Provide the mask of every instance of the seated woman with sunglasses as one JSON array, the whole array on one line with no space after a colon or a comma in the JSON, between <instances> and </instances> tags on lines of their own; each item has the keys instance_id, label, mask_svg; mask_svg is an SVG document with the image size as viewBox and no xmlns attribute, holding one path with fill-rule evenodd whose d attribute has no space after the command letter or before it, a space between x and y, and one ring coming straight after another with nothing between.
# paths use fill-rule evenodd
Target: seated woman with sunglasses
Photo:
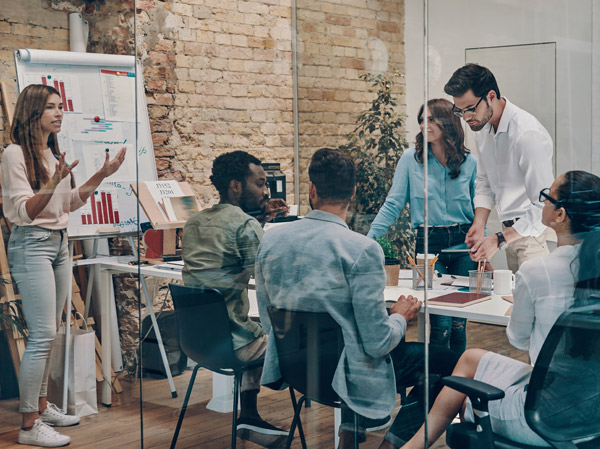
<instances>
[{"instance_id":1,"label":"seated woman with sunglasses","mask_svg":"<svg viewBox=\"0 0 600 449\"><path fill-rule=\"evenodd\" d=\"M512 316L507 329L508 340L517 348L529 350L531 364L535 363L544 341L557 318L575 303L586 303L590 297L600 300L600 178L584 171L570 171L557 178L549 189L540 191L540 201L544 203L542 222L557 232L558 246L550 255L525 262L517 273ZM488 403L493 432L516 442L537 446L550 446L530 429L525 421L524 408L526 389L532 370L531 365L497 354L479 349L470 349L465 352L456 365L453 375L471 378L493 385L505 391L505 398ZM465 420L473 422L473 412L470 402L463 393L445 387L438 396L429 414L428 428L430 445L437 440L458 412L462 412ZM412 449L424 447L424 428L422 427L403 448Z\"/></svg>"},{"instance_id":2,"label":"seated woman with sunglasses","mask_svg":"<svg viewBox=\"0 0 600 449\"><path fill-rule=\"evenodd\" d=\"M464 243L466 235L471 226L474 217L473 198L475 192L476 160L464 146L464 134L459 118L452 113L453 104L444 99L432 99L427 102L427 150L423 145L424 107L419 108L418 119L421 131L416 137L416 148L405 151L397 165L392 186L384 203L372 224L368 236L376 238L386 233L389 227L396 221L407 202L410 202L411 224L417 231L416 253L424 253L424 171L423 162L425 156L428 160L428 253L440 254L435 268L441 273L468 276L468 271L477 267L467 253L441 253L442 249ZM431 314L430 342L448 347L459 356L466 349L466 319Z\"/></svg>"}]
</instances>

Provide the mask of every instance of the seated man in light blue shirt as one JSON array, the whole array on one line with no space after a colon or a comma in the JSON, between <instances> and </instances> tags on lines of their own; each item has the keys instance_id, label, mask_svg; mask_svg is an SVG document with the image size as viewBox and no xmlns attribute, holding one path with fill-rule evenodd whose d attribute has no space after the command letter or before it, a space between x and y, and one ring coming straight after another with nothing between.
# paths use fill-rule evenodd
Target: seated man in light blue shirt
<instances>
[{"instance_id":1,"label":"seated man in light blue shirt","mask_svg":"<svg viewBox=\"0 0 600 449\"><path fill-rule=\"evenodd\" d=\"M386 435L382 448L399 447L409 439L424 421L424 410L422 385L424 372L424 345L419 343L405 343L404 338L408 321L416 317L421 305L417 298L401 296L387 314L384 300L385 274L383 253L379 245L371 239L350 230L345 221L349 203L355 192L355 165L348 155L338 150L323 148L313 155L309 169L309 198L314 210L301 220L275 228L266 233L257 252L255 271L257 296L261 321L266 332L273 334L267 310L268 305L294 310L326 312L342 327L344 346L332 384L343 402L340 447L352 447L353 439L351 414L347 413L348 409L368 418L383 418L390 414L396 403L396 389L415 386ZM447 349L433 345L430 349L430 372L443 376L451 373L457 358ZM262 379L263 386L275 383L281 378L274 336L269 335ZM439 389L435 388L430 397L432 401Z\"/></svg>"}]
</instances>

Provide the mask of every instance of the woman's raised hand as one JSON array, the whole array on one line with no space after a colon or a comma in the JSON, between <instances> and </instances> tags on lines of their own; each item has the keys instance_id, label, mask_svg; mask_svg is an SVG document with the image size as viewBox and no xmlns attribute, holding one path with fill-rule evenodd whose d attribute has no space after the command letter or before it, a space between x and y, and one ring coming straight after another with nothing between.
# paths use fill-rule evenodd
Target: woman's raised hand
<instances>
[{"instance_id":1,"label":"woman's raised hand","mask_svg":"<svg viewBox=\"0 0 600 449\"><path fill-rule=\"evenodd\" d=\"M69 165L65 161L66 153L62 152L59 156L55 171L52 177L52 181L54 181L55 187L63 179L70 174L74 168L78 165L78 159Z\"/></svg>"},{"instance_id":2,"label":"woman's raised hand","mask_svg":"<svg viewBox=\"0 0 600 449\"><path fill-rule=\"evenodd\" d=\"M120 167L124 161L126 152L126 147L122 147L118 154L111 160L110 159L109 152L106 152L105 161L103 166L100 171L104 178L108 177L115 173Z\"/></svg>"}]
</instances>

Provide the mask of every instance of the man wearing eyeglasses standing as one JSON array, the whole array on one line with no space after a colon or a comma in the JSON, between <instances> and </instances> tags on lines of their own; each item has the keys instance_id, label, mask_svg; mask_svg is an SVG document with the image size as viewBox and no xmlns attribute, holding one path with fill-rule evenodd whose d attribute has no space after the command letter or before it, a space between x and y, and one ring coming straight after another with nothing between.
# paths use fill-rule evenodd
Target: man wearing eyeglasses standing
<instances>
[{"instance_id":1,"label":"man wearing eyeglasses standing","mask_svg":"<svg viewBox=\"0 0 600 449\"><path fill-rule=\"evenodd\" d=\"M508 267L515 273L524 261L549 253L546 243L546 228L541 221L543 204L539 202L538 196L541 189L551 184L553 180L552 167L553 145L550 135L540 122L531 114L519 108L501 96L495 77L489 69L476 64L467 64L454 72L443 90L454 98L453 113L463 119L475 133L475 137L479 150L475 196L474 200L475 214L473 224L466 236L466 243L471 249L471 257L475 260L490 259L500 249L506 250ZM491 209L495 205L504 231L485 237L485 228Z\"/></svg>"}]
</instances>

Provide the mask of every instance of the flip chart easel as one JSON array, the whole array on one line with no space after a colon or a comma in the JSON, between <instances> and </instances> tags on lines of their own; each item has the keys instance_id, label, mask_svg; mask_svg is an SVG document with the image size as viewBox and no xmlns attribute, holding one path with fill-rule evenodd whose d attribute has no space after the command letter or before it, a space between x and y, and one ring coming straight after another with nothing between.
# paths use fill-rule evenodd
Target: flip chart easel
<instances>
[{"instance_id":1,"label":"flip chart easel","mask_svg":"<svg viewBox=\"0 0 600 449\"><path fill-rule=\"evenodd\" d=\"M114 228L115 233L136 231L139 223L146 221L146 217L137 215L136 199L129 186L134 181L157 181L157 174L145 95L141 66L132 55L112 55L29 49L21 49L15 52L15 65L19 92L31 84L42 84L54 87L61 95L64 114L58 141L60 150L67 153L67 161L79 160L79 164L73 171L77 186L81 185L102 166L107 151L112 158L123 146L127 148L125 161L119 170L100 185L85 206L70 214L69 236L94 235L99 229L103 234L107 228Z\"/></svg>"}]
</instances>

